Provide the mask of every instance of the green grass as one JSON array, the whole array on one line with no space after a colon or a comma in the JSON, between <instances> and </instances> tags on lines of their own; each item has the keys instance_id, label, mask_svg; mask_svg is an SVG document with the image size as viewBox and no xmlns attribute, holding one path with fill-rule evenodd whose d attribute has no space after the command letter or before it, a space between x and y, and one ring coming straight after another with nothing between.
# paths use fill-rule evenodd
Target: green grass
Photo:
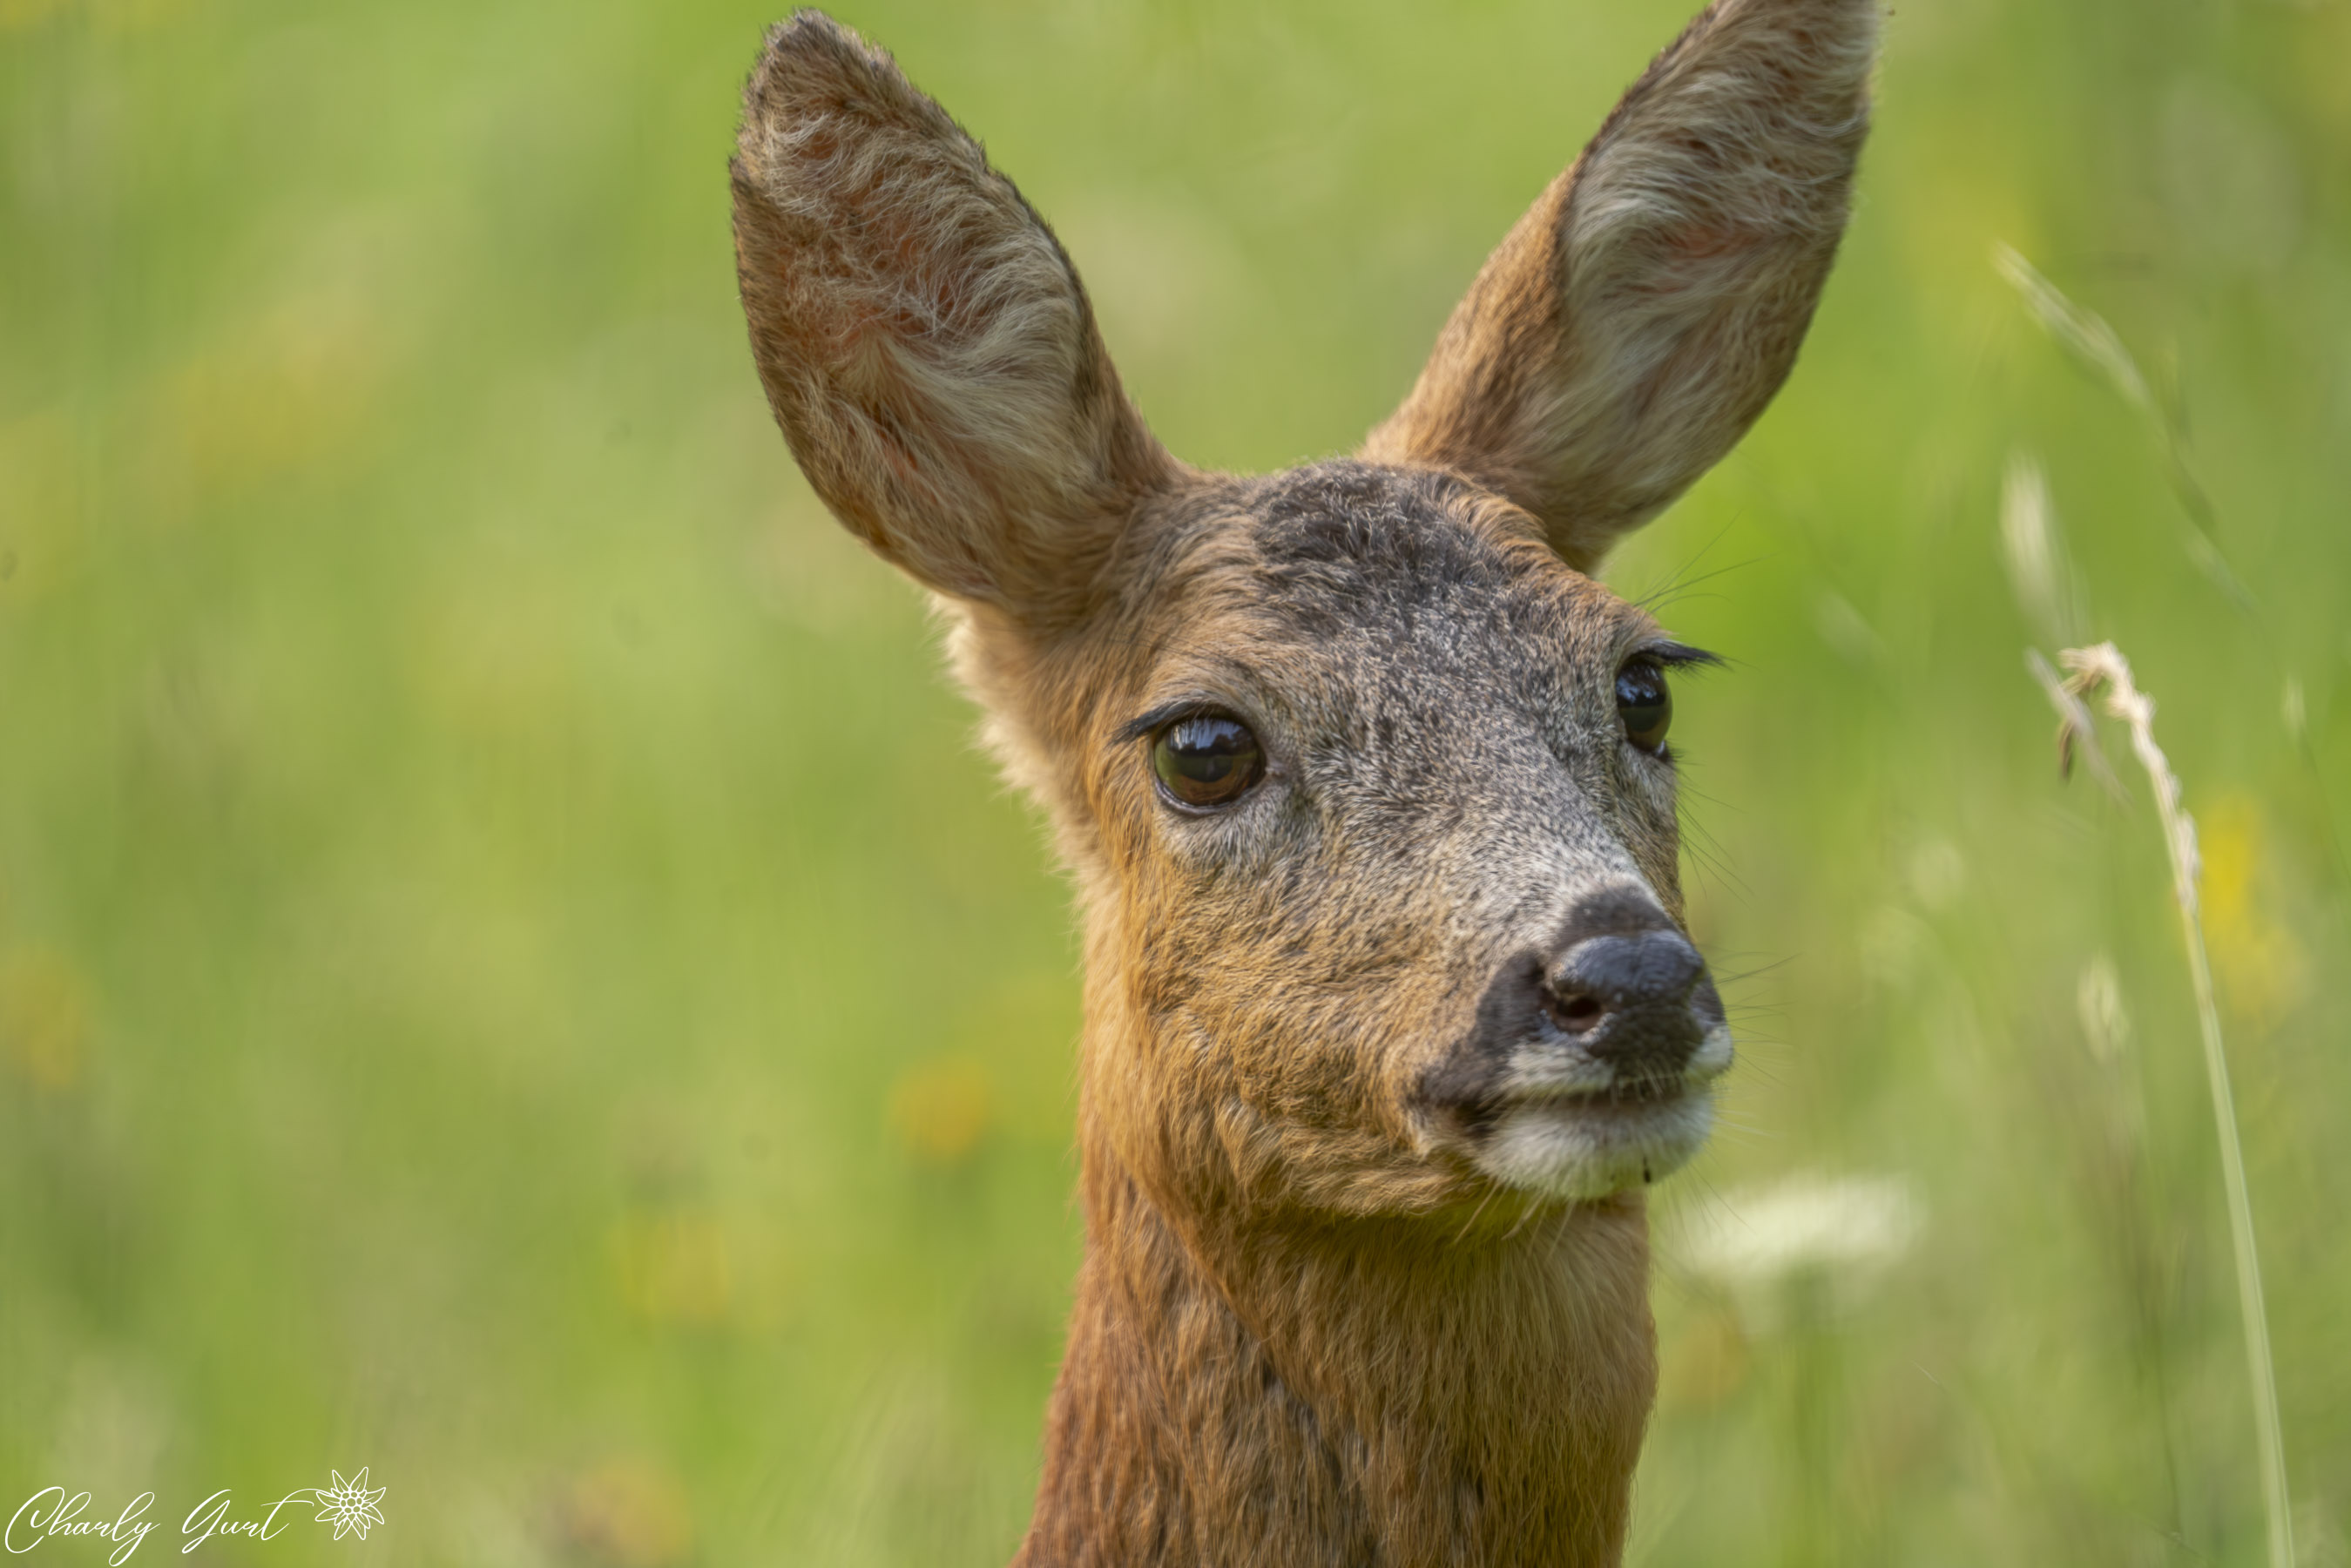
<instances>
[{"instance_id":1,"label":"green grass","mask_svg":"<svg viewBox=\"0 0 2351 1568\"><path fill-rule=\"evenodd\" d=\"M1020 1530L1079 1235L1069 1200L1075 944L1037 824L979 758L919 601L821 514L766 417L735 306L724 172L737 89L769 13L735 0L321 6L267 0L0 0L0 1507L64 1483L108 1514L152 1487L162 1552L196 1501L225 1486L245 1507L368 1465L391 1523L360 1546L316 1529L204 1552L256 1563L988 1564ZM2351 908L2351 5L2252 0L1935 0L1896 15L1856 222L1796 376L1751 438L1609 571L1735 665L1683 689L1694 920L1750 1035L1720 1138L1662 1200L1664 1395L1641 1480L1643 1563L2260 1563L2262 1500L2199 1034L2150 810L2061 782L1997 543L2001 475L2020 451L2044 467L2097 635L2130 651L2205 838L2204 909L2239 1098L2304 1561L2343 1564L2351 1509L2346 1001ZM1192 462L1257 469L1346 448L1398 397L1477 261L1684 16L1683 0L1389 5L893 3L846 9L977 132L1065 235L1145 414ZM1729 1283L1677 1240L1801 1173L1905 1182L1917 1229L1894 1260ZM2110 322L2147 371L2252 613L2199 570L2150 423L2054 346L1990 264L2000 241ZM2120 1051L2094 1051L2076 998L2104 963L2129 1019Z\"/></svg>"}]
</instances>

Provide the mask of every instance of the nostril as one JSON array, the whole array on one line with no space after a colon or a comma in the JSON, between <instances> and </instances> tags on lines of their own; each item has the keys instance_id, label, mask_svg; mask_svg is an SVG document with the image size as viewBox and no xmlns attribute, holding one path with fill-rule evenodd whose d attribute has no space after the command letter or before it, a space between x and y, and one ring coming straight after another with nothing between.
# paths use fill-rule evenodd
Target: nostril
<instances>
[{"instance_id":1,"label":"nostril","mask_svg":"<svg viewBox=\"0 0 2351 1568\"><path fill-rule=\"evenodd\" d=\"M1547 998L1548 1010L1554 1022L1567 1033L1580 1035L1588 1033L1598 1026L1604 1017L1605 1009L1599 1000L1586 994L1573 993L1562 996L1555 993Z\"/></svg>"},{"instance_id":2,"label":"nostril","mask_svg":"<svg viewBox=\"0 0 2351 1568\"><path fill-rule=\"evenodd\" d=\"M1568 949L1545 978L1546 989L1562 1003L1583 997L1599 1011L1687 1000L1704 974L1703 959L1679 933L1668 930L1628 936L1605 935L1585 939Z\"/></svg>"}]
</instances>

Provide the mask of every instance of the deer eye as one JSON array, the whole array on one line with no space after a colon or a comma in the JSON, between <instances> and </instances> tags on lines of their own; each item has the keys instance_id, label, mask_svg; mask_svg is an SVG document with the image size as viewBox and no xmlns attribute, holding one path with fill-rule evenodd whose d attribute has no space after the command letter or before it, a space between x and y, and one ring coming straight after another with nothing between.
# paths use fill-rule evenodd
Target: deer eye
<instances>
[{"instance_id":1,"label":"deer eye","mask_svg":"<svg viewBox=\"0 0 2351 1568\"><path fill-rule=\"evenodd\" d=\"M1656 751L1663 743L1670 725L1672 708L1670 693L1663 670L1648 660L1635 660L1620 670L1615 682L1615 695L1619 716L1629 741L1643 750Z\"/></svg>"},{"instance_id":2,"label":"deer eye","mask_svg":"<svg viewBox=\"0 0 2351 1568\"><path fill-rule=\"evenodd\" d=\"M1163 792L1174 802L1190 809L1212 809L1234 802L1263 776L1265 759L1258 739L1245 725L1231 716L1212 714L1191 716L1175 720L1158 732L1153 746L1153 768Z\"/></svg>"}]
</instances>

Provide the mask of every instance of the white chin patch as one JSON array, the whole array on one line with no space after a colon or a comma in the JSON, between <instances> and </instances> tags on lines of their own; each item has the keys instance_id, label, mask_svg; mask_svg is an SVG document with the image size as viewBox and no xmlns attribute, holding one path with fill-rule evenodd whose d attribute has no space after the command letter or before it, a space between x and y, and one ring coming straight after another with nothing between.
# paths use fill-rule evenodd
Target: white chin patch
<instances>
[{"instance_id":1,"label":"white chin patch","mask_svg":"<svg viewBox=\"0 0 2351 1568\"><path fill-rule=\"evenodd\" d=\"M1595 1199L1657 1181L1687 1162L1704 1143L1712 1121L1711 1092L1694 1085L1669 1101L1626 1104L1592 1096L1562 1096L1512 1103L1485 1139L1475 1161L1489 1176L1514 1187L1571 1200Z\"/></svg>"}]
</instances>

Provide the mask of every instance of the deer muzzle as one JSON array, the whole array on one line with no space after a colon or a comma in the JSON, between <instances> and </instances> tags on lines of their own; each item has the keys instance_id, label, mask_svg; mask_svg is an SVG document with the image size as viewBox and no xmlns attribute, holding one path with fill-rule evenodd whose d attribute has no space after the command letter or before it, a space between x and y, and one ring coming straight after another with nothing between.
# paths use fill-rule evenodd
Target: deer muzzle
<instances>
[{"instance_id":1,"label":"deer muzzle","mask_svg":"<svg viewBox=\"0 0 2351 1568\"><path fill-rule=\"evenodd\" d=\"M1423 1101L1447 1136L1498 1180L1571 1197L1593 1197L1652 1181L1685 1162L1703 1142L1711 1122L1711 1083L1730 1065L1732 1044L1721 999L1697 949L1646 893L1627 888L1581 900L1552 944L1506 961L1487 988L1471 1030L1422 1078Z\"/></svg>"}]
</instances>

